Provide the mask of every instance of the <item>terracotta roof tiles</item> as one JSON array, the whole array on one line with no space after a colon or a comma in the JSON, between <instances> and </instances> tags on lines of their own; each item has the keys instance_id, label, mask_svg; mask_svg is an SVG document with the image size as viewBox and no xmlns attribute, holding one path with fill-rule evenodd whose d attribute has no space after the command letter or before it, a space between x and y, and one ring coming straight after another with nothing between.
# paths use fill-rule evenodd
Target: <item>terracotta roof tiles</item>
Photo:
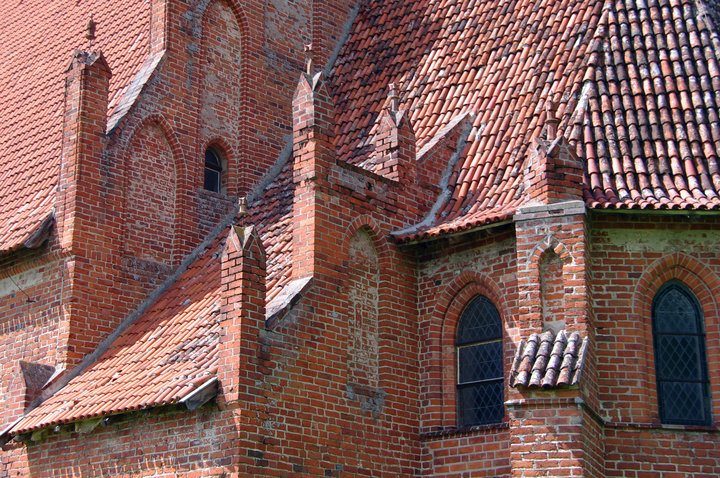
<instances>
[{"instance_id":1,"label":"terracotta roof tiles","mask_svg":"<svg viewBox=\"0 0 720 478\"><path fill-rule=\"evenodd\" d=\"M52 425L167 404L176 403L191 392L215 377L217 366L217 351L220 334L219 313L221 294L219 253L227 236L227 230L202 251L197 258L169 289L165 292L102 353L99 358L51 397L30 412L13 427L12 433L20 433Z\"/></svg>"},{"instance_id":2,"label":"terracotta roof tiles","mask_svg":"<svg viewBox=\"0 0 720 478\"><path fill-rule=\"evenodd\" d=\"M510 383L511 387L544 388L555 388L561 386L577 385L581 375L585 352L587 345L587 337L581 338L577 332L568 334L563 329L556 334L549 330L539 334L532 334L527 340L521 340L514 359L511 371Z\"/></svg>"},{"instance_id":3,"label":"terracotta roof tiles","mask_svg":"<svg viewBox=\"0 0 720 478\"><path fill-rule=\"evenodd\" d=\"M330 77L338 112L336 145L340 158L361 165L371 152L372 131L391 82L397 84L402 108L408 110L417 138L418 151L450 120L466 110L475 112L476 118L470 137L448 185L449 195L430 222L402 239L415 240L506 218L524 201L522 167L532 140L542 134L545 119L544 104L547 99L558 101L559 129L570 140L586 170L583 198L593 208L679 209L720 209L717 157L720 144L720 123L718 115L720 73L715 11L701 2L681 0L622 1L618 2L561 0L502 2L467 2L441 1L389 2L371 1L361 9Z\"/></svg>"},{"instance_id":4,"label":"terracotta roof tiles","mask_svg":"<svg viewBox=\"0 0 720 478\"><path fill-rule=\"evenodd\" d=\"M114 74L110 81L109 116L147 56L149 31L150 3L131 0L117 0L112 2L93 0L79 2L67 0L9 0L4 2L0 23L0 89L3 93L3 100L0 104L0 178L0 253L19 247L52 214L60 159L64 98L64 74L75 49L89 47L88 40L84 38L86 24L91 12L97 24L97 39L94 48L102 50Z\"/></svg>"},{"instance_id":5,"label":"terracotta roof tiles","mask_svg":"<svg viewBox=\"0 0 720 478\"><path fill-rule=\"evenodd\" d=\"M268 185L254 202L249 205L247 216L243 217L240 222L245 225L254 225L261 236L266 253L266 267L267 273L266 286L267 292L265 302L270 303L292 279L291 275L292 267L291 257L292 253L292 215L293 209L294 187L292 180L292 162L287 162L276 178Z\"/></svg>"},{"instance_id":6,"label":"terracotta roof tiles","mask_svg":"<svg viewBox=\"0 0 720 478\"><path fill-rule=\"evenodd\" d=\"M227 228L217 239L200 252L188 269L137 319L124 331L97 360L51 397L30 412L12 428L12 433L20 433L58 424L175 403L215 377L220 330L219 320L220 294L220 252L227 237ZM293 199L293 188L290 164L287 164L275 180L269 184L240 220L244 224L256 226L266 248L267 284L266 302L270 303L291 280L291 219Z\"/></svg>"}]
</instances>

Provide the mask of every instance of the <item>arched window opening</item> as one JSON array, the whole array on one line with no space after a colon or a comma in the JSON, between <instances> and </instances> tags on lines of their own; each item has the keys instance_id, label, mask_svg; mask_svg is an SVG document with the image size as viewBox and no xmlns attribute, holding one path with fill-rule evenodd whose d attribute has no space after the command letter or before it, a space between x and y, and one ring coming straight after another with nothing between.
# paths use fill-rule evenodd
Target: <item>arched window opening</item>
<instances>
[{"instance_id":1,"label":"arched window opening","mask_svg":"<svg viewBox=\"0 0 720 478\"><path fill-rule=\"evenodd\" d=\"M222 164L221 155L211 147L205 150L205 166L204 189L215 192L221 192L222 182Z\"/></svg>"},{"instance_id":2,"label":"arched window opening","mask_svg":"<svg viewBox=\"0 0 720 478\"><path fill-rule=\"evenodd\" d=\"M703 320L699 304L693 293L683 284L678 281L671 281L663 286L654 297L652 307L652 317L658 402L661 422L667 424L694 425L711 425L711 405Z\"/></svg>"},{"instance_id":3,"label":"arched window opening","mask_svg":"<svg viewBox=\"0 0 720 478\"><path fill-rule=\"evenodd\" d=\"M504 415L504 398L502 328L500 315L496 307L487 297L477 295L465 308L461 315L457 331L456 345L457 351L457 379L458 425L462 427L485 424L500 423Z\"/></svg>"}]
</instances>

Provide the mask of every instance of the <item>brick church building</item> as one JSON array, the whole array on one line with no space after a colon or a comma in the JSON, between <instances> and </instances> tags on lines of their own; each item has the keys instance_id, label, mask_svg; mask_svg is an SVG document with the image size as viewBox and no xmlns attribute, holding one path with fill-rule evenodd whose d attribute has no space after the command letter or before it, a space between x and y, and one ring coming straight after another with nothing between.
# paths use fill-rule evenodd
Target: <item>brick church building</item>
<instances>
[{"instance_id":1,"label":"brick church building","mask_svg":"<svg viewBox=\"0 0 720 478\"><path fill-rule=\"evenodd\" d=\"M0 477L92 476L203 477L277 476L468 477L720 477L720 4L714 0L4 0L0 14L0 316Z\"/></svg>"}]
</instances>

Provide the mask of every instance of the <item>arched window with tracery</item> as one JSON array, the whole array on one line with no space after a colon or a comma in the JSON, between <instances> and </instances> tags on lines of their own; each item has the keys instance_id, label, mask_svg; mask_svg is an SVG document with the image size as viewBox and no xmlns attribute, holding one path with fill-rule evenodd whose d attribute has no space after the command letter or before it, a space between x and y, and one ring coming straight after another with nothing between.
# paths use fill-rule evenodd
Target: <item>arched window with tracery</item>
<instances>
[{"instance_id":1,"label":"arched window with tracery","mask_svg":"<svg viewBox=\"0 0 720 478\"><path fill-rule=\"evenodd\" d=\"M500 315L494 304L486 296L478 295L470 301L463 311L458 324L456 340L457 368L458 426L463 427L501 422L504 415L504 399L502 324Z\"/></svg>"},{"instance_id":2,"label":"arched window with tracery","mask_svg":"<svg viewBox=\"0 0 720 478\"><path fill-rule=\"evenodd\" d=\"M652 322L655 357L655 366L660 419L662 423L686 425L712 425L711 406L704 328L702 313L696 297L681 281L670 281L661 287L654 297L652 305Z\"/></svg>"}]
</instances>

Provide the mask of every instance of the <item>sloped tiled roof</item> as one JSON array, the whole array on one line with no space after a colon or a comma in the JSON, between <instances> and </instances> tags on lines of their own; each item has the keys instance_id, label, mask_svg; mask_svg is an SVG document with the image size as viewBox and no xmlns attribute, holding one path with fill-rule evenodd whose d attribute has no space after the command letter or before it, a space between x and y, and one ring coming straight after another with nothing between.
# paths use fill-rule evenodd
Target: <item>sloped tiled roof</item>
<instances>
[{"instance_id":1,"label":"sloped tiled roof","mask_svg":"<svg viewBox=\"0 0 720 478\"><path fill-rule=\"evenodd\" d=\"M0 214L0 252L16 249L35 231L52 212L60 161L64 98L64 73L75 49L89 47L85 27L91 13L97 23L97 38L92 48L102 50L111 69L109 115L148 55L150 2L133 0L82 0L4 0L0 17L0 86L3 96L0 106Z\"/></svg>"},{"instance_id":2,"label":"sloped tiled roof","mask_svg":"<svg viewBox=\"0 0 720 478\"><path fill-rule=\"evenodd\" d=\"M217 368L217 351L220 334L219 314L221 295L220 262L219 255L227 236L228 229L206 248L170 288L156 300L152 306L128 327L96 361L51 397L30 412L12 428L12 433L20 433L52 425L177 402L202 385L215 377Z\"/></svg>"},{"instance_id":3,"label":"sloped tiled roof","mask_svg":"<svg viewBox=\"0 0 720 478\"><path fill-rule=\"evenodd\" d=\"M720 137L717 109L718 99L717 34L709 29L710 16L698 15L695 3L679 0L642 3L556 0L504 2L371 1L363 5L330 78L338 111L336 145L340 158L358 165L372 153L368 135L386 98L386 84L396 82L421 148L458 115L471 110L476 114L473 130L449 181L450 193L429 225L415 234L414 238L448 232L508 218L524 200L522 169L531 140L542 133L546 98L559 100L560 129L575 146L586 170L585 199L590 207L718 208L717 154ZM196 260L182 276L87 369L19 422L14 432L85 418L175 402L214 375L218 338L219 262L216 257L222 237ZM251 206L240 222L257 226L268 254L268 303L291 281L292 169L287 165ZM0 184L14 206L0 206L3 225L26 202L26 218L53 206L48 198L58 169L52 121L45 122L51 128L22 129L35 132L25 146L8 149L3 135L3 157L17 158L34 143L45 144L28 164L14 158L2 172ZM554 386L577 383L585 340L562 332L556 336L535 336L521 346L513 371L513 386ZM110 49L105 53L114 73L111 109L127 81L118 83L118 71L136 71L142 60L130 67L115 64ZM37 100L27 117L38 118L41 103L58 116L63 104ZM30 229L12 228L2 238L18 237ZM102 42L104 20L98 8L99 37ZM113 43L133 38L123 29ZM26 177L30 178L23 188L9 185ZM63 59L56 80L62 86ZM114 8L125 3L121 0L103 8Z\"/></svg>"},{"instance_id":4,"label":"sloped tiled roof","mask_svg":"<svg viewBox=\"0 0 720 478\"><path fill-rule=\"evenodd\" d=\"M586 73L588 90L583 132L578 136L587 166L586 202L591 206L604 208L720 209L720 169L717 162L720 149L720 121L717 114L720 103L720 36L702 2L673 0L641 2L613 2L602 28L606 31L592 54L592 66Z\"/></svg>"},{"instance_id":5,"label":"sloped tiled roof","mask_svg":"<svg viewBox=\"0 0 720 478\"><path fill-rule=\"evenodd\" d=\"M523 340L519 344L512 367L510 383L511 387L546 388L555 388L561 386L576 385L580 379L587 342L587 337L581 338L577 332L568 334L563 329L556 334L549 330L539 334L532 334L527 341Z\"/></svg>"},{"instance_id":6,"label":"sloped tiled roof","mask_svg":"<svg viewBox=\"0 0 720 478\"><path fill-rule=\"evenodd\" d=\"M243 225L252 225L256 227L262 239L266 254L266 268L267 272L266 287L267 292L266 300L269 304L292 279L292 220L294 189L294 185L292 181L292 162L288 162L281 170L277 177L267 186L263 190L258 199L248 206L248 214L240 220Z\"/></svg>"},{"instance_id":7,"label":"sloped tiled roof","mask_svg":"<svg viewBox=\"0 0 720 478\"><path fill-rule=\"evenodd\" d=\"M558 102L559 128L575 147L586 171L584 196L588 206L598 208L659 208L720 209L717 153L720 146L720 124L717 120L720 40L704 2L689 0L608 1L530 0L488 2L439 0L392 2L374 0L362 7L331 74L332 89L338 110L336 145L340 158L359 165L372 153L371 130L386 99L388 84L396 83L402 109L407 109L417 137L418 150L457 115L470 110L477 115L467 145L451 174L447 197L427 225L404 238L417 239L509 218L523 201L523 168L532 140L543 133L546 100Z\"/></svg>"},{"instance_id":8,"label":"sloped tiled roof","mask_svg":"<svg viewBox=\"0 0 720 478\"><path fill-rule=\"evenodd\" d=\"M20 433L61 423L175 403L216 376L220 329L218 312L220 305L220 253L227 237L227 229L213 242L201 251L185 272L137 319L128 327L96 361L38 407L32 410L12 428L12 433ZM293 192L291 170L287 164L277 178L268 185L258 199L248 209L248 214L239 219L245 225L255 225L266 249L267 276L266 285L267 291L266 302L270 303L291 280L291 221Z\"/></svg>"}]
</instances>

